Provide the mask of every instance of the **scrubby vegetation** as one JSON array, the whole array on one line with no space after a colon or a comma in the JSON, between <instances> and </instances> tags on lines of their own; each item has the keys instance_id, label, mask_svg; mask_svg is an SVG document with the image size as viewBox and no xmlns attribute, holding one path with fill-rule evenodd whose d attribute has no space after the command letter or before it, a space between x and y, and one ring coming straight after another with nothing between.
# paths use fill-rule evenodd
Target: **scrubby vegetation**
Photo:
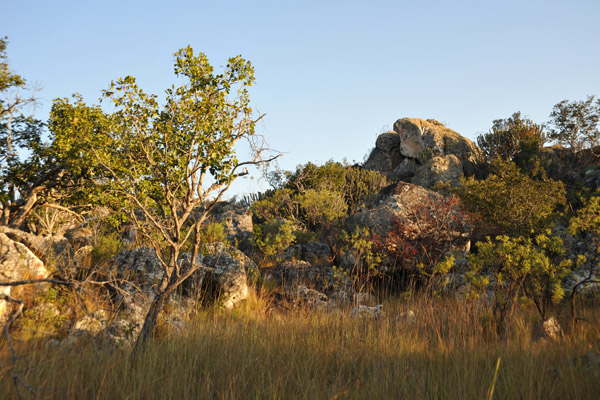
<instances>
[{"instance_id":1,"label":"scrubby vegetation","mask_svg":"<svg viewBox=\"0 0 600 400\"><path fill-rule=\"evenodd\" d=\"M164 102L142 91L131 76L115 81L102 96L112 107L85 104L79 96L55 100L48 125L21 113L35 97L8 96L27 89L24 79L0 63L0 185L2 257L0 315L5 328L0 348L0 392L12 397L64 398L598 398L600 311L598 307L600 261L600 162L598 158L599 102L592 96L582 102L561 102L553 109L549 126L535 123L519 113L498 121L473 144L435 121L405 120L395 128L416 138L401 155L400 132L380 135L371 165L390 165L388 172L333 161L298 166L295 171L270 170L271 190L224 202L226 191L247 166L265 166L279 156L262 157L266 149L258 140L247 87L254 81L251 63L234 56L221 73L215 72L205 55L188 48L176 52L175 74L185 83L167 90ZM253 152L246 161L238 159L236 142L247 139ZM6 40L0 40L0 61L5 59ZM400 180L417 176L423 187ZM548 140L570 147L543 147Z\"/></svg>"}]
</instances>

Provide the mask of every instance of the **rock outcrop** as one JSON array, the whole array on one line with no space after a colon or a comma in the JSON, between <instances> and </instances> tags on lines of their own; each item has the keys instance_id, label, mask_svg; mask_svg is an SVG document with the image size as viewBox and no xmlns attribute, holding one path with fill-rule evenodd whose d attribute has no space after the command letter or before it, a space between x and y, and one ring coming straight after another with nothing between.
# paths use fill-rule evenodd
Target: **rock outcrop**
<instances>
[{"instance_id":1,"label":"rock outcrop","mask_svg":"<svg viewBox=\"0 0 600 400\"><path fill-rule=\"evenodd\" d=\"M402 226L407 227L419 234L421 228L426 226L427 222L416 220L420 217L426 217L427 216L419 211L429 206L435 206L444 202L444 196L420 186L404 182L399 182L385 188L378 194L377 199L371 208L353 215L347 219L347 224L352 227L367 227L371 233L386 237L389 233L394 220L398 221ZM456 234L465 237L465 243L470 231L457 231ZM448 210L443 211L460 213L461 209L453 207Z\"/></svg>"},{"instance_id":2,"label":"rock outcrop","mask_svg":"<svg viewBox=\"0 0 600 400\"><path fill-rule=\"evenodd\" d=\"M42 261L27 247L23 244L10 238L4 233L0 233L0 281L7 282L47 278L49 274ZM21 297L21 293L25 288L25 286L17 286L13 287L7 286L0 286L0 295L5 295L18 298ZM0 300L0 322L4 321L10 312L9 304L4 300ZM44 286L38 284L38 289Z\"/></svg>"},{"instance_id":3,"label":"rock outcrop","mask_svg":"<svg viewBox=\"0 0 600 400\"><path fill-rule=\"evenodd\" d=\"M474 165L480 155L480 150L473 142L435 120L426 120L411 118L398 119L394 125L394 131L381 134L377 139L376 146L363 166L368 169L379 171L390 178L414 183L423 187L431 188L440 183L456 184L463 175L471 175L475 172Z\"/></svg>"}]
</instances>

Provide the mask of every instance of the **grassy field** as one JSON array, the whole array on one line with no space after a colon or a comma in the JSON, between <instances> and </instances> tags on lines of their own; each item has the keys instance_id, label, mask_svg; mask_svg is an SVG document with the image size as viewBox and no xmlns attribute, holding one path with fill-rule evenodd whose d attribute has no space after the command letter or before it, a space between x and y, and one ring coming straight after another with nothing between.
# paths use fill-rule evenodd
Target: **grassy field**
<instances>
[{"instance_id":1,"label":"grassy field","mask_svg":"<svg viewBox=\"0 0 600 400\"><path fill-rule=\"evenodd\" d=\"M14 385L11 363L7 353L3 353L0 386L1 398L18 398L17 387L24 398L87 399L241 399L355 399L488 399L600 399L600 366L593 371L573 359L598 348L600 324L600 309L589 305L581 311L588 321L573 328L563 319L564 338L556 341L533 341L530 330L538 317L532 310L521 311L514 318L506 335L499 337L488 311L451 299L408 298L384 302L386 316L377 320L353 317L347 312L332 313L297 311L283 313L267 312L268 305L264 300L255 298L233 312L214 310L202 311L183 334L164 334L150 344L148 349L135 365L129 363L126 349L114 349L90 342L61 347L50 347L40 342L20 343L17 366L22 378L36 392L31 392L22 385ZM407 309L415 310L416 318L413 323L400 315Z\"/></svg>"}]
</instances>

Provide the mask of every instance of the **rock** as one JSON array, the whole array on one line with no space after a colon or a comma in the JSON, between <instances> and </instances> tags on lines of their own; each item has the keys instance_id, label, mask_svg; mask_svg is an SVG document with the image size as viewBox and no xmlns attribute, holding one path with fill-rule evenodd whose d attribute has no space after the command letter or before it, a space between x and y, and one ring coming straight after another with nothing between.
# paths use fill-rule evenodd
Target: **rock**
<instances>
[{"instance_id":1,"label":"rock","mask_svg":"<svg viewBox=\"0 0 600 400\"><path fill-rule=\"evenodd\" d=\"M374 297L368 293L364 293L341 290L333 290L329 295L329 301L337 306L353 305L354 306L363 305L374 302Z\"/></svg>"},{"instance_id":2,"label":"rock","mask_svg":"<svg viewBox=\"0 0 600 400\"><path fill-rule=\"evenodd\" d=\"M106 314L103 310L85 316L76 321L73 326L70 333L70 337L76 338L84 336L94 336L98 335L105 329L108 322Z\"/></svg>"},{"instance_id":3,"label":"rock","mask_svg":"<svg viewBox=\"0 0 600 400\"><path fill-rule=\"evenodd\" d=\"M298 305L310 308L321 310L327 310L332 308L328 300L328 296L314 289L309 288L303 285L297 285L299 286L290 287L286 289L285 294L290 298Z\"/></svg>"},{"instance_id":4,"label":"rock","mask_svg":"<svg viewBox=\"0 0 600 400\"><path fill-rule=\"evenodd\" d=\"M214 255L204 259L204 263L209 267L214 268L210 278L217 286L223 308L229 309L233 308L236 304L245 299L249 296L249 288L247 284L247 277L244 269L240 262L227 253L222 253L219 255Z\"/></svg>"},{"instance_id":5,"label":"rock","mask_svg":"<svg viewBox=\"0 0 600 400\"><path fill-rule=\"evenodd\" d=\"M552 377L555 378L559 377L563 372L563 370L567 370L566 373L571 374L573 368L581 367L586 373L592 373L596 378L600 378L600 353L595 350L590 351L590 352L579 357L577 357L562 363L559 366L548 369Z\"/></svg>"},{"instance_id":6,"label":"rock","mask_svg":"<svg viewBox=\"0 0 600 400\"><path fill-rule=\"evenodd\" d=\"M267 276L267 280L275 281L279 284L285 287L294 287L299 285L303 285L315 287L320 285L325 275L324 274L321 267L314 266L308 262L304 261L287 261L278 265L268 272Z\"/></svg>"},{"instance_id":7,"label":"rock","mask_svg":"<svg viewBox=\"0 0 600 400\"><path fill-rule=\"evenodd\" d=\"M448 182L452 185L457 184L460 177L464 175L471 176L476 172L475 165L479 158L481 153L479 149L473 142L435 120L426 120L411 118L404 118L396 121L394 125L394 131L381 134L377 139L375 148L364 165L364 168L381 172L390 178L403 180L430 188L440 181Z\"/></svg>"},{"instance_id":8,"label":"rock","mask_svg":"<svg viewBox=\"0 0 600 400\"><path fill-rule=\"evenodd\" d=\"M21 243L13 240L4 233L0 233L0 281L5 282L9 282L34 279L44 279L48 277L49 273L44 264L28 247ZM17 298L21 296L27 285L11 287L9 286L0 287L0 295L6 295ZM4 300L0 300L0 322L4 321L10 313L10 305ZM48 284L35 284L38 289L45 288Z\"/></svg>"},{"instance_id":9,"label":"rock","mask_svg":"<svg viewBox=\"0 0 600 400\"><path fill-rule=\"evenodd\" d=\"M386 315L383 310L383 306L384 305L380 304L375 306L369 307L364 305L360 305L352 309L351 315L357 317L367 317L377 319L384 317Z\"/></svg>"},{"instance_id":10,"label":"rock","mask_svg":"<svg viewBox=\"0 0 600 400\"><path fill-rule=\"evenodd\" d=\"M392 226L392 219L398 219L402 225L414 228L418 225L414 219L416 218L415 211L423 208L426 204L443 201L444 197L437 193L419 186L404 182L399 182L383 189L378 195L374 206L369 209L351 216L347 220L347 224L353 227L368 227L370 232L386 237Z\"/></svg>"},{"instance_id":11,"label":"rock","mask_svg":"<svg viewBox=\"0 0 600 400\"><path fill-rule=\"evenodd\" d=\"M189 294L206 294L207 298L218 299L224 308L230 309L249 296L248 273L257 274L257 269L254 263L246 256L242 253L233 249L226 249L225 245L219 243L209 246L210 255L198 255L196 263L204 266L193 273L183 285L184 290Z\"/></svg>"},{"instance_id":12,"label":"rock","mask_svg":"<svg viewBox=\"0 0 600 400\"><path fill-rule=\"evenodd\" d=\"M562 332L561 328L559 324L554 317L551 317L542 321L541 321L534 326L533 333L533 339L551 339L553 340L558 339L562 336Z\"/></svg>"},{"instance_id":13,"label":"rock","mask_svg":"<svg viewBox=\"0 0 600 400\"><path fill-rule=\"evenodd\" d=\"M415 159L421 159L428 156L444 155L456 155L461 161L464 160L476 161L480 151L473 142L436 121L432 122L416 118L404 118L396 121L394 125L394 131L398 133L400 137L400 150L403 156Z\"/></svg>"},{"instance_id":14,"label":"rock","mask_svg":"<svg viewBox=\"0 0 600 400\"><path fill-rule=\"evenodd\" d=\"M448 183L452 186L455 186L460 183L460 178L464 177L463 169L463 165L456 155L448 155L446 156L435 156L431 159L427 161L425 165L419 167L411 181L413 184L427 188L433 188L440 183Z\"/></svg>"},{"instance_id":15,"label":"rock","mask_svg":"<svg viewBox=\"0 0 600 400\"><path fill-rule=\"evenodd\" d=\"M227 237L227 241L247 255L252 255L256 248L254 242L252 213L242 207L234 206L227 202L222 208L215 213L214 218L216 221L222 223Z\"/></svg>"},{"instance_id":16,"label":"rock","mask_svg":"<svg viewBox=\"0 0 600 400\"><path fill-rule=\"evenodd\" d=\"M401 141L400 140L400 136L395 132L387 132L379 135L376 141L376 148L384 152L390 153L399 150L400 145Z\"/></svg>"},{"instance_id":17,"label":"rock","mask_svg":"<svg viewBox=\"0 0 600 400\"><path fill-rule=\"evenodd\" d=\"M329 245L319 242L309 242L305 243L298 243L286 249L283 254L283 259L293 259L306 261L314 265L330 265L333 254Z\"/></svg>"},{"instance_id":18,"label":"rock","mask_svg":"<svg viewBox=\"0 0 600 400\"><path fill-rule=\"evenodd\" d=\"M68 247L68 241L65 237L58 235L44 237L25 232L18 229L11 228L4 226L0 226L0 232L5 234L12 240L23 244L28 248L39 258L43 260L47 257L53 258L54 256L62 254Z\"/></svg>"},{"instance_id":19,"label":"rock","mask_svg":"<svg viewBox=\"0 0 600 400\"><path fill-rule=\"evenodd\" d=\"M164 272L162 264L153 249L145 247L135 249L122 251L110 260L111 267L117 271L117 276L120 278L140 283L145 287L151 286L157 283L162 279Z\"/></svg>"},{"instance_id":20,"label":"rock","mask_svg":"<svg viewBox=\"0 0 600 400\"><path fill-rule=\"evenodd\" d=\"M409 158L405 158L389 175L390 178L404 181L409 182L415 175L419 166L415 160Z\"/></svg>"}]
</instances>

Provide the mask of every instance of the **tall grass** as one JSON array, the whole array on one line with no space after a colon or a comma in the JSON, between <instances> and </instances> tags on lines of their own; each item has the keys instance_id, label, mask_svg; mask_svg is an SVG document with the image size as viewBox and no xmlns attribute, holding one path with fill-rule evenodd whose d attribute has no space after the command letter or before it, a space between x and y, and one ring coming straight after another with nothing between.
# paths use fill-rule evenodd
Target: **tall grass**
<instances>
[{"instance_id":1,"label":"tall grass","mask_svg":"<svg viewBox=\"0 0 600 400\"><path fill-rule=\"evenodd\" d=\"M272 399L386 399L390 398L487 399L494 381L493 399L598 399L600 395L598 376L570 360L591 350L591 346L599 341L599 311L592 308L585 310L590 323L569 331L561 341L534 341L529 334L536 315L526 310L516 315L506 336L499 337L487 311L457 300L447 299L412 298L403 301L389 301L384 305L388 315L377 320L351 317L349 313L289 312L285 314L267 313L262 301L249 302L245 309L229 312L210 310L201 312L184 334L167 336L154 340L135 365L130 365L126 349L117 350L93 343L51 348L39 342L26 343L18 350L26 356L19 361L23 380L34 387L38 398L131 399L267 398ZM17 397L8 359L4 356L0 380L0 391L6 399ZM408 308L415 310L416 320L412 322L402 317L401 312ZM28 394L22 386L19 392Z\"/></svg>"}]
</instances>

